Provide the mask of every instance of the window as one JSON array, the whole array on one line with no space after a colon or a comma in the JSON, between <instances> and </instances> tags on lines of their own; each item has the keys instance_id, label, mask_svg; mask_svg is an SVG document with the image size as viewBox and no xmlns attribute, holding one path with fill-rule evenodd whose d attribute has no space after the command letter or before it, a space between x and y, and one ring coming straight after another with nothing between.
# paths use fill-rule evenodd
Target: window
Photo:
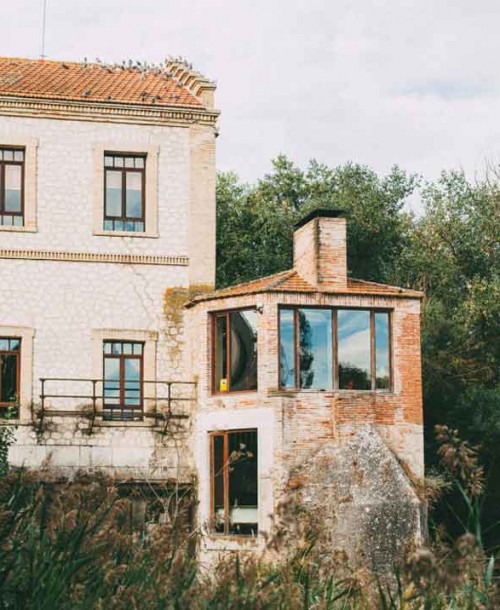
<instances>
[{"instance_id":1,"label":"window","mask_svg":"<svg viewBox=\"0 0 500 610\"><path fill-rule=\"evenodd\" d=\"M6 148L2 147L0 150L0 226L22 227L24 224L24 163L25 151L21 148Z\"/></svg>"},{"instance_id":2,"label":"window","mask_svg":"<svg viewBox=\"0 0 500 610\"><path fill-rule=\"evenodd\" d=\"M105 184L104 189L104 231L145 232L145 176L146 154L130 154L104 153L104 159L105 170L104 175Z\"/></svg>"},{"instance_id":3,"label":"window","mask_svg":"<svg viewBox=\"0 0 500 610\"><path fill-rule=\"evenodd\" d=\"M257 312L253 309L216 313L213 318L214 337L213 374L213 388L214 392L257 390Z\"/></svg>"},{"instance_id":4,"label":"window","mask_svg":"<svg viewBox=\"0 0 500 610\"><path fill-rule=\"evenodd\" d=\"M211 434L211 479L212 519L214 531L223 534L248 535L256 535L258 531L258 474L257 463L258 457L257 434L256 430L233 431L215 432Z\"/></svg>"},{"instance_id":5,"label":"window","mask_svg":"<svg viewBox=\"0 0 500 610\"><path fill-rule=\"evenodd\" d=\"M16 407L15 403L19 400L20 384L20 372L21 338L0 337L0 416L5 416L8 412L8 407Z\"/></svg>"},{"instance_id":6,"label":"window","mask_svg":"<svg viewBox=\"0 0 500 610\"><path fill-rule=\"evenodd\" d=\"M104 341L103 346L104 370L103 393L103 419L108 420L142 420L143 414L143 376L144 364L143 360L144 346L143 342L109 341Z\"/></svg>"},{"instance_id":7,"label":"window","mask_svg":"<svg viewBox=\"0 0 500 610\"><path fill-rule=\"evenodd\" d=\"M390 388L390 327L389 312L351 309L289 308L281 308L279 326L280 332L280 387L284 389L305 389L386 390Z\"/></svg>"}]
</instances>

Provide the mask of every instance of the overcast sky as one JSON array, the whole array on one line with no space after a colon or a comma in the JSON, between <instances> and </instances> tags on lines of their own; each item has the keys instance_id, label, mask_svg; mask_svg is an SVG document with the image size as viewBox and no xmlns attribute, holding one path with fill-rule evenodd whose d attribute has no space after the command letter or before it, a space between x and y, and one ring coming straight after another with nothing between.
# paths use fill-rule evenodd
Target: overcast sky
<instances>
[{"instance_id":1,"label":"overcast sky","mask_svg":"<svg viewBox=\"0 0 500 610\"><path fill-rule=\"evenodd\" d=\"M481 172L487 162L500 162L500 3L496 0L396 0L390 1L344 0L47 0L46 56L56 59L99 59L117 61L128 58L158 62L168 55L183 55L200 71L217 81L216 104L222 111L218 144L218 169L235 171L244 179L253 180L270 170L270 159L283 151L302 166L311 158L332 165L353 161L364 163L383 174L394 164L432 179L444 168L463 168L471 175ZM36 57L40 54L41 0L2 0L0 35L2 55Z\"/></svg>"}]
</instances>

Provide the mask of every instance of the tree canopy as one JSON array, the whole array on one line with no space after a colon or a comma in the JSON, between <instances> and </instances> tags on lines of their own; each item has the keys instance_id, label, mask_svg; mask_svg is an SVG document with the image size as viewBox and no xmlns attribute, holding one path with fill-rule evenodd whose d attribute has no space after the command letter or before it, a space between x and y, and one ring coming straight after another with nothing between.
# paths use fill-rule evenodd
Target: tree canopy
<instances>
[{"instance_id":1,"label":"tree canopy","mask_svg":"<svg viewBox=\"0 0 500 610\"><path fill-rule=\"evenodd\" d=\"M219 173L217 187L217 283L221 287L291 268L293 225L310 210L318 207L345 210L348 220L348 268L353 277L407 286L423 290L422 329L424 407L426 426L426 460L429 468L436 462L432 431L436 423L459 428L462 436L473 443L481 443L490 483L483 514L491 545L500 544L500 450L500 177L493 171L483 180L472 182L460 171L444 172L438 181L428 184L394 166L386 176L379 176L368 167L351 163L331 168L312 160L304 171L283 155L273 160L272 171L254 184L243 184L234 173ZM420 194L423 206L420 216L411 215L404 205L414 193Z\"/></svg>"}]
</instances>

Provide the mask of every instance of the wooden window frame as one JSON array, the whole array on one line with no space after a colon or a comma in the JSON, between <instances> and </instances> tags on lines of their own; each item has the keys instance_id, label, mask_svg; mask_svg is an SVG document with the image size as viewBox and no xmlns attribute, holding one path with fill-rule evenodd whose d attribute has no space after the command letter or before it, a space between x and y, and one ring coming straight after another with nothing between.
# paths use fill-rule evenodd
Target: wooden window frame
<instances>
[{"instance_id":1,"label":"wooden window frame","mask_svg":"<svg viewBox=\"0 0 500 610\"><path fill-rule=\"evenodd\" d=\"M210 460L210 521L213 534L219 536L225 536L240 537L246 539L252 536L243 534L235 534L230 532L230 515L229 492L229 435L233 434L253 432L257 437L257 451L259 451L258 438L258 428L244 428L242 429L233 429L213 431L209 433L210 443L209 442ZM224 532L215 532L214 526L216 517L215 512L215 478L214 441L216 437L223 437L224 441L223 452L223 482L224 504ZM257 489L259 488L259 479L258 456L257 454ZM259 505L259 494L257 490L257 509ZM257 530L259 530L259 523L257 523Z\"/></svg>"},{"instance_id":2,"label":"wooden window frame","mask_svg":"<svg viewBox=\"0 0 500 610\"><path fill-rule=\"evenodd\" d=\"M258 390L258 375L257 378L257 384L256 389L231 390L231 335L230 314L243 311L257 311L256 306L249 306L214 312L210 314L212 319L211 324L211 376L212 394L217 395L236 394L240 393L255 392ZM216 376L216 345L217 319L226 317L226 365L228 385L227 391L222 391L217 387ZM257 330L257 351L258 349L258 328ZM257 372L258 370L258 356L257 358Z\"/></svg>"},{"instance_id":3,"label":"wooden window frame","mask_svg":"<svg viewBox=\"0 0 500 610\"><path fill-rule=\"evenodd\" d=\"M146 230L146 177L147 153L118 152L110 151L104 151L103 164L104 162L104 186L103 219L103 230L114 232L124 232L132 234L137 233L144 233ZM127 172L141 173L141 218L131 218L126 216L126 186ZM121 217L107 216L107 171L112 171L121 172ZM129 167L125 167L125 158L141 158L143 161L143 168ZM106 166L106 157L121 157L124 161L123 167ZM143 223L142 231L128 230L124 227L126 222L131 223ZM122 222L123 229L114 229L114 222ZM106 222L113 222L113 228L104 228Z\"/></svg>"},{"instance_id":4,"label":"wooden window frame","mask_svg":"<svg viewBox=\"0 0 500 610\"><path fill-rule=\"evenodd\" d=\"M0 350L0 357L5 354L8 355L12 355L16 356L16 392L17 400L20 401L21 377L22 337L6 336L0 336L0 340L19 341L19 349L15 350ZM2 402L0 398L0 414L3 409L7 409L13 404L12 401L6 402ZM0 397L1 395L1 384L2 386L1 371L0 373Z\"/></svg>"},{"instance_id":5,"label":"wooden window frame","mask_svg":"<svg viewBox=\"0 0 500 610\"><path fill-rule=\"evenodd\" d=\"M327 389L312 389L300 387L300 354L299 347L300 335L298 311L302 309L313 309L330 310L332 317L332 348L333 352L332 363L333 367L332 374L332 391L349 392L378 392L392 393L394 380L393 361L393 309L384 308L338 307L287 305L279 305L278 310L278 365L279 387L281 391L331 391ZM366 311L370 313L370 374L371 386L369 390L339 388L338 334L338 312L347 310L354 311ZM281 384L281 310L292 310L294 317L294 350L295 384L293 388L284 388ZM376 346L375 313L388 313L389 369L389 383L387 388L376 388Z\"/></svg>"},{"instance_id":6,"label":"wooden window frame","mask_svg":"<svg viewBox=\"0 0 500 610\"><path fill-rule=\"evenodd\" d=\"M0 152L10 151L17 152L21 151L23 154L23 161L8 160L0 159L0 221L0 227L5 228L3 227L23 228L25 225L25 173L26 151L25 147L19 146L0 146ZM21 168L21 212L9 212L5 210L5 169L7 165L20 166ZM21 217L22 225L8 225L3 223L3 219L8 216L13 217Z\"/></svg>"},{"instance_id":7,"label":"wooden window frame","mask_svg":"<svg viewBox=\"0 0 500 610\"><path fill-rule=\"evenodd\" d=\"M144 416L144 359L145 343L142 341L134 341L115 339L105 339L102 344L103 356L103 395L102 399L103 413L105 413L105 419L112 421L134 421L142 420ZM125 403L125 360L134 359L140 361L140 378L139 382L140 386L139 390L140 394L139 405L127 406ZM105 363L107 359L118 359L119 361L119 403L118 405L106 404L105 387L106 382L105 377ZM119 344L127 343L141 345L142 349L141 354L123 354L123 350L121 354L107 354L104 349L106 344ZM130 412L131 418L125 415ZM107 411L109 411L109 417L107 417Z\"/></svg>"}]
</instances>

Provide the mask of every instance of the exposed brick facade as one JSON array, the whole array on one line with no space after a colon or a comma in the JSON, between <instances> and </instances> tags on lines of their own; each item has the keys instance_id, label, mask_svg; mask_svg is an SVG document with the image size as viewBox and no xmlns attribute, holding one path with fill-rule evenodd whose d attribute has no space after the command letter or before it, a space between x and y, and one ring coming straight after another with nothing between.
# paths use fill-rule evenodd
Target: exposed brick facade
<instances>
[{"instance_id":1,"label":"exposed brick facade","mask_svg":"<svg viewBox=\"0 0 500 610\"><path fill-rule=\"evenodd\" d=\"M290 474L320 450L345 445L367 426L378 434L397 458L417 477L423 476L422 408L420 344L420 294L394 288L374 294L374 285L367 284L367 290L349 294L345 274L345 218L315 218L297 230L295 237L295 272L306 284L297 283L297 290L281 290L270 277L268 290L254 282L244 285L195 300L187 310L192 367L199 375L198 422L195 426L197 438L201 438L210 431L205 421L214 429L225 427L231 413L231 426L238 428L249 427L248 413L269 413L269 419L257 429L272 427L273 447L262 447L262 465L269 474L273 493L259 497L262 526L283 497ZM302 390L283 390L279 388L279 306L381 309L390 311L392 343L392 386L390 390L365 391L345 390L324 391ZM211 316L212 312L257 306L258 314L258 391L237 393L214 393L212 386L212 357ZM209 488L206 468L208 456L199 446L195 454L200 481L200 520L208 519ZM207 543L207 550L227 549L228 542L214 539ZM286 281L287 276L278 274L278 281ZM337 272L342 276L337 282Z\"/></svg>"}]
</instances>

